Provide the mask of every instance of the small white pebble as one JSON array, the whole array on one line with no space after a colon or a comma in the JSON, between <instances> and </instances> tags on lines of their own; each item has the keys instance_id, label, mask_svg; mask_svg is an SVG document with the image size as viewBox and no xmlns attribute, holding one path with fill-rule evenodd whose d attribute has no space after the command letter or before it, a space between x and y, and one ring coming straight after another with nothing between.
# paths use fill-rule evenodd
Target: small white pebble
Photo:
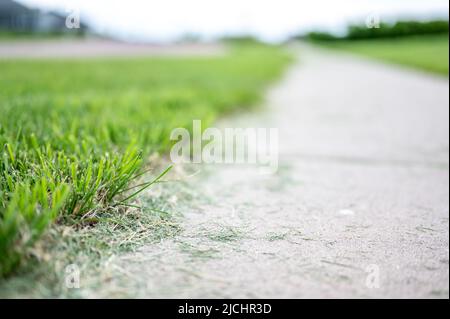
<instances>
[{"instance_id":1,"label":"small white pebble","mask_svg":"<svg viewBox=\"0 0 450 319\"><path fill-rule=\"evenodd\" d=\"M177 196L176 195L172 195L169 199L169 201L168 199L169 203L174 204L176 204L178 200Z\"/></svg>"},{"instance_id":2,"label":"small white pebble","mask_svg":"<svg viewBox=\"0 0 450 319\"><path fill-rule=\"evenodd\" d=\"M340 215L344 215L348 216L355 215L355 212L349 209L341 209L339 212Z\"/></svg>"}]
</instances>

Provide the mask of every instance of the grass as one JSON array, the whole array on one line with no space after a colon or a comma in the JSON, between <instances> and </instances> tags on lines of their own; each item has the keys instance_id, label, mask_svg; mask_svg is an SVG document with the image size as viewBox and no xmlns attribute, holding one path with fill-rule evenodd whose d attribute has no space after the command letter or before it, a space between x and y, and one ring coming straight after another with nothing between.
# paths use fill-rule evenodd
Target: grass
<instances>
[{"instance_id":1,"label":"grass","mask_svg":"<svg viewBox=\"0 0 450 319\"><path fill-rule=\"evenodd\" d=\"M95 226L79 228L60 224L55 224L46 231L41 240L35 244L32 253L35 258L31 259L12 276L3 279L0 283L0 298L81 298L92 293L92 290L99 291L104 291L104 283L112 281L111 272L116 270L110 263L119 256L124 256L128 253L133 252L144 244L158 243L162 240L177 235L181 231L178 212L190 199L184 195L192 188L185 181L177 183L166 183L158 185L152 192L157 192L159 196L141 196L135 203L143 208L132 208L125 210L112 209L102 214ZM68 265L78 265L82 282L80 289L71 289L66 286L66 278ZM183 196L176 205L169 200L173 193L182 193ZM114 277L121 278L116 271Z\"/></svg>"},{"instance_id":2,"label":"grass","mask_svg":"<svg viewBox=\"0 0 450 319\"><path fill-rule=\"evenodd\" d=\"M351 41L318 42L330 48L345 50L354 53L385 61L415 68L426 71L448 76L449 66L449 41L448 34L444 35L436 35L414 36L390 39L378 39Z\"/></svg>"},{"instance_id":3,"label":"grass","mask_svg":"<svg viewBox=\"0 0 450 319\"><path fill-rule=\"evenodd\" d=\"M207 125L213 122L217 117L240 107L253 105L260 100L263 88L279 75L290 58L278 48L252 45L232 48L228 54L219 57L107 59L71 60L0 60L0 185L0 277L11 275L30 259L34 249L51 225L66 225L74 229L85 229L125 213L137 194L160 180L167 170L152 180L133 186L146 172L144 168L150 154L162 154L168 151L172 143L169 139L171 130L177 127L191 128L192 119L201 119Z\"/></svg>"},{"instance_id":4,"label":"grass","mask_svg":"<svg viewBox=\"0 0 450 319\"><path fill-rule=\"evenodd\" d=\"M0 30L0 41L15 41L28 40L26 41L34 40L38 41L43 40L47 40L70 39L74 39L83 38L84 35L82 33L78 33L73 29L74 32L65 33L61 33L55 32L46 33L26 32L27 31L20 32L16 32L4 30Z\"/></svg>"},{"instance_id":5,"label":"grass","mask_svg":"<svg viewBox=\"0 0 450 319\"><path fill-rule=\"evenodd\" d=\"M243 234L241 230L235 227L227 226L223 226L223 228L216 232L207 235L207 238L213 241L225 243L228 242L234 242L240 240L243 236Z\"/></svg>"}]
</instances>

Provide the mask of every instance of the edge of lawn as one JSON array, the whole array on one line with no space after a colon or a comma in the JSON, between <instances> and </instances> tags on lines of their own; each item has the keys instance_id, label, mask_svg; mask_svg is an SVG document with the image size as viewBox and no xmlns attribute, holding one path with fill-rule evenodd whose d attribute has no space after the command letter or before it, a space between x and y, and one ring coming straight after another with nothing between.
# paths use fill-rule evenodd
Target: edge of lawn
<instances>
[{"instance_id":1,"label":"edge of lawn","mask_svg":"<svg viewBox=\"0 0 450 319\"><path fill-rule=\"evenodd\" d=\"M448 34L439 34L437 35L414 35L397 38L387 38L373 39L351 40L329 41L310 40L306 42L309 44L319 48L324 49L371 60L394 66L401 67L406 70L410 70L423 73L449 78L449 68L448 63L437 67L432 66L416 61L413 62L390 57L382 56L376 53L361 52L358 47L365 44L374 46L378 43L385 45L392 41L399 41L405 43L409 40L417 41L418 40L429 40L447 38L447 47L448 49ZM447 50L447 55L440 60L448 61L449 55Z\"/></svg>"},{"instance_id":2,"label":"edge of lawn","mask_svg":"<svg viewBox=\"0 0 450 319\"><path fill-rule=\"evenodd\" d=\"M64 297L75 298L83 297L81 290L67 288L64 284L66 267L71 264L77 264L83 273L83 278L89 278L94 281L100 280L97 276L103 265L116 255L131 252L146 244L159 242L164 239L175 236L181 231L179 220L182 216L181 212L177 211L181 202L188 202L195 200L192 191L192 185L185 181L169 182L145 190L151 192L156 192L158 196L138 196L126 207L112 207L102 211L102 216L93 225L69 225L53 223L31 250L26 262L11 276L0 280L0 298L21 298L25 297L54 298ZM163 154L146 160L144 170L152 163L152 174L146 174L133 183L148 182L170 165ZM256 106L261 104L265 90L261 90L258 97L250 105L246 105L244 110L255 110ZM178 203L172 203L170 199L175 192L178 196L183 193ZM282 71L284 71L292 58L284 49L280 47L288 60ZM270 86L277 78L269 80L266 86ZM231 113L239 112L243 109L235 109ZM225 113L221 117L229 115ZM280 72L279 77L284 73Z\"/></svg>"}]
</instances>

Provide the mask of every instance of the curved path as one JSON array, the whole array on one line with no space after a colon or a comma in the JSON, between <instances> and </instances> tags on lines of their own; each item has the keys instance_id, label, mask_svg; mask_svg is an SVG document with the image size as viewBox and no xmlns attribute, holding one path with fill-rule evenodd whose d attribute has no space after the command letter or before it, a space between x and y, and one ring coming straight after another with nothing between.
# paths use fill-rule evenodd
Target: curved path
<instances>
[{"instance_id":1,"label":"curved path","mask_svg":"<svg viewBox=\"0 0 450 319\"><path fill-rule=\"evenodd\" d=\"M278 127L280 131L280 166L276 175L260 175L256 168L237 166L201 167L201 173L189 182L199 188L197 199L191 200L183 210L182 232L179 236L142 248L136 253L121 257L114 265L122 273L105 292L105 296L119 296L124 293L139 297L211 298L222 297L294 298L311 297L405 297L449 298L449 80L338 53L303 47L298 50L298 61L279 84L270 91L267 100L267 111L227 120L220 125L236 127Z\"/></svg>"}]
</instances>

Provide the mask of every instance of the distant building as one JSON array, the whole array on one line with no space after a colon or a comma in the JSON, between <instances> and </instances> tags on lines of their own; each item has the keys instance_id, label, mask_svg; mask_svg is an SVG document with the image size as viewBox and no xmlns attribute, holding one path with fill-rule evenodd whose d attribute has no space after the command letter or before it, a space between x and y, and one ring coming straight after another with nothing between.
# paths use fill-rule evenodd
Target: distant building
<instances>
[{"instance_id":1,"label":"distant building","mask_svg":"<svg viewBox=\"0 0 450 319\"><path fill-rule=\"evenodd\" d=\"M79 29L70 29L66 27L66 16L60 14L55 12L45 12L38 9L33 9L12 0L0 0L0 31L35 33L75 33L79 34L87 32L87 26L81 22Z\"/></svg>"}]
</instances>

